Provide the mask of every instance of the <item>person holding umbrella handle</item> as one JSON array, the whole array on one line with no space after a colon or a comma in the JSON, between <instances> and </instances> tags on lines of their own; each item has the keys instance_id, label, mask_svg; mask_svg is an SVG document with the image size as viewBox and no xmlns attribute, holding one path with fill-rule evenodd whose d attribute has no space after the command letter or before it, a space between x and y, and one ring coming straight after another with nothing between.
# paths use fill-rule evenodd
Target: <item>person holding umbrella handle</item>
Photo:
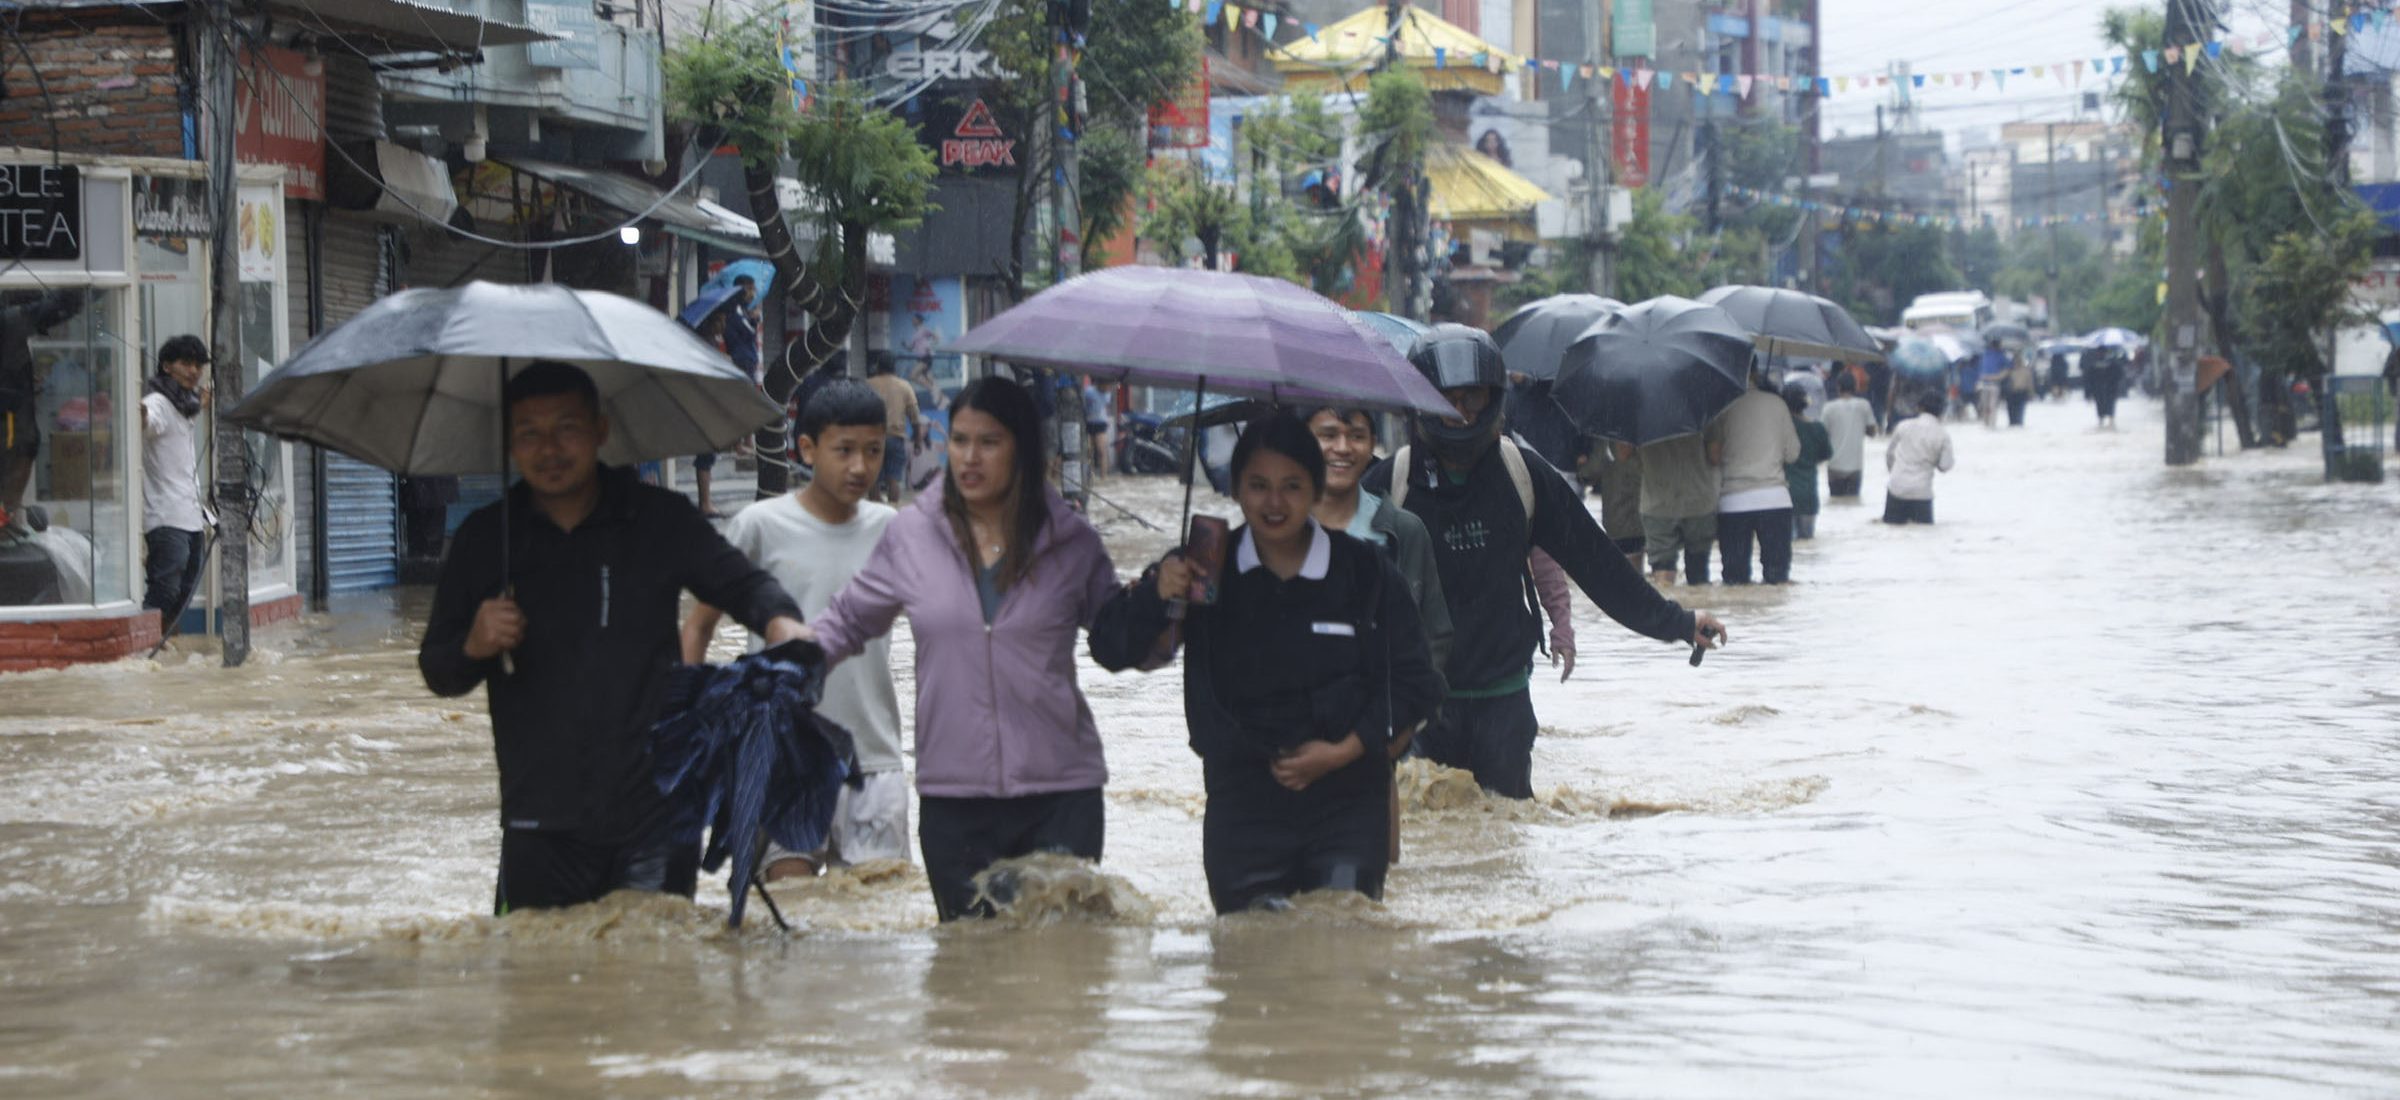
<instances>
[{"instance_id":1,"label":"person holding umbrella handle","mask_svg":"<svg viewBox=\"0 0 2400 1100\"><path fill-rule=\"evenodd\" d=\"M1538 726L1528 691L1533 653L1540 631L1528 592L1526 564L1531 549L1540 548L1609 616L1636 633L1705 651L1727 641L1725 628L1709 613L1689 611L1658 593L1608 540L1569 481L1549 464L1507 438L1503 400L1508 378L1499 350L1487 333L1447 323L1427 332L1408 356L1411 363L1454 403L1454 416L1416 416L1411 443L1369 472L1363 486L1418 515L1433 536L1436 564L1451 608L1455 637L1445 669L1451 695L1417 738L1420 751L1435 762L1472 771L1483 788L1508 797L1531 798L1531 753Z\"/></svg>"}]
</instances>

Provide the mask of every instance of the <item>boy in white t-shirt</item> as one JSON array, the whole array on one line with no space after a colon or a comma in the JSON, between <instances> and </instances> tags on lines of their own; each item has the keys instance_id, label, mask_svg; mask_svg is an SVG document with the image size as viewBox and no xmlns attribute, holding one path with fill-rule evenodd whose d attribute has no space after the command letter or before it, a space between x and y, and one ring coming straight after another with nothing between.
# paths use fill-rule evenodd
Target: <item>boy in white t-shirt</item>
<instances>
[{"instance_id":1,"label":"boy in white t-shirt","mask_svg":"<svg viewBox=\"0 0 2400 1100\"><path fill-rule=\"evenodd\" d=\"M797 456L814 470L815 477L799 491L745 507L724 526L723 537L781 583L811 619L823 614L833 598L865 563L896 512L891 506L865 500L876 484L886 447L885 404L872 387L839 379L816 390L800 415L796 438ZM908 784L902 760L897 696L890 665L888 636L869 643L857 657L837 665L828 676L819 711L851 732L865 781L860 788L843 787L825 850L799 854L769 846L764 880L814 874L827 865L909 859ZM682 656L688 663L700 663L723 613L701 604L682 629ZM762 641L753 635L748 650L758 652Z\"/></svg>"}]
</instances>

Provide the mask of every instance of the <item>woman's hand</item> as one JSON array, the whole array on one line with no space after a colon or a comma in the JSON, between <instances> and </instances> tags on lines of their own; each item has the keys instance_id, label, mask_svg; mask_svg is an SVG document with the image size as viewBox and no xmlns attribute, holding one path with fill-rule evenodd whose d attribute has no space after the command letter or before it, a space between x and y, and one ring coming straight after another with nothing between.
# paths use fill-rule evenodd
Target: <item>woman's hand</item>
<instances>
[{"instance_id":1,"label":"woman's hand","mask_svg":"<svg viewBox=\"0 0 2400 1100\"><path fill-rule=\"evenodd\" d=\"M1270 769L1279 784L1293 791L1301 791L1326 775L1356 761L1363 753L1363 744L1356 733L1351 733L1338 743L1312 739L1275 760Z\"/></svg>"},{"instance_id":2,"label":"woman's hand","mask_svg":"<svg viewBox=\"0 0 2400 1100\"><path fill-rule=\"evenodd\" d=\"M779 616L769 621L764 637L766 646L770 648L794 640L812 644L816 643L815 631L809 625L788 616Z\"/></svg>"},{"instance_id":3,"label":"woman's hand","mask_svg":"<svg viewBox=\"0 0 2400 1100\"><path fill-rule=\"evenodd\" d=\"M1169 601L1188 599L1195 571L1192 565L1178 553L1171 553L1159 563L1156 572L1156 582L1158 594L1162 600Z\"/></svg>"}]
</instances>

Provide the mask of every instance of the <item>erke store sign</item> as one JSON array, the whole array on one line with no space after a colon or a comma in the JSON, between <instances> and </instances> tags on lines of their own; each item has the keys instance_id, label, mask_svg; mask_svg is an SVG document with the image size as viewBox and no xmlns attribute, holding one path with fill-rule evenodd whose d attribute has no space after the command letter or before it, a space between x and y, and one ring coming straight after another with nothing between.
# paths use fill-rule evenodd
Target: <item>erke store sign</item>
<instances>
[{"instance_id":1,"label":"erke store sign","mask_svg":"<svg viewBox=\"0 0 2400 1100\"><path fill-rule=\"evenodd\" d=\"M17 164L0 166L0 258L12 260L72 260L81 258L82 196L79 167L67 165Z\"/></svg>"}]
</instances>

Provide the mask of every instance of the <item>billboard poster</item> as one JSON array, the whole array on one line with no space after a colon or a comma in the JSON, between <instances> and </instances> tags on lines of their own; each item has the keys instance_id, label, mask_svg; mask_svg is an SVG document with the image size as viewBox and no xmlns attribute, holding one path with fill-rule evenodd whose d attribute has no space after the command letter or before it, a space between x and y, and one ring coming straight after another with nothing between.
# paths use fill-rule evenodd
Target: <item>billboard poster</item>
<instances>
[{"instance_id":1,"label":"billboard poster","mask_svg":"<svg viewBox=\"0 0 2400 1100\"><path fill-rule=\"evenodd\" d=\"M1656 51L1656 31L1653 0L1616 0L1612 15L1613 29L1612 38L1613 56L1620 58L1646 58L1654 56Z\"/></svg>"},{"instance_id":2,"label":"billboard poster","mask_svg":"<svg viewBox=\"0 0 2400 1100\"><path fill-rule=\"evenodd\" d=\"M965 333L964 284L960 277L925 277L900 274L891 277L891 347L903 378L914 380L920 368L930 368L933 388L945 398L965 385L964 358L941 351Z\"/></svg>"}]
</instances>

